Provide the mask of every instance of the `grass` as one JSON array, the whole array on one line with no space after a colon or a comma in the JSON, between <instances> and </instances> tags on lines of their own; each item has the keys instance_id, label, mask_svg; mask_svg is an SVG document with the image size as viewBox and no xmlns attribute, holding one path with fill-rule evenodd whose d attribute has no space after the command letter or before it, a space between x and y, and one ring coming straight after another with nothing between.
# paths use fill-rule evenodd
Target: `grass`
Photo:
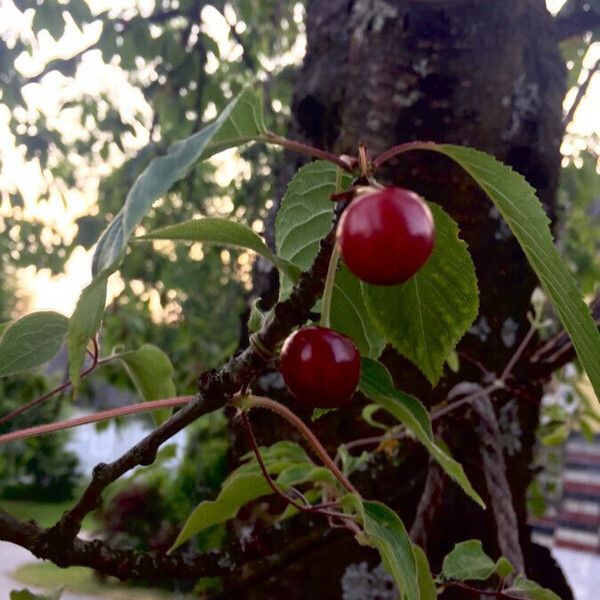
<instances>
[{"instance_id":1,"label":"grass","mask_svg":"<svg viewBox=\"0 0 600 600\"><path fill-rule=\"evenodd\" d=\"M34 520L43 527L48 527L54 524L62 515L67 510L73 507L74 501L68 501L61 503L47 503L31 501L18 501L0 500L0 509L21 520ZM88 516L83 523L83 529L92 530L96 529L96 523L93 516Z\"/></svg>"},{"instance_id":2,"label":"grass","mask_svg":"<svg viewBox=\"0 0 600 600\"><path fill-rule=\"evenodd\" d=\"M110 578L103 580L98 579L92 570L84 567L71 567L67 569L62 569L50 563L30 563L18 568L11 576L20 583L29 586L43 589L49 591L53 591L61 588L66 592L83 595L96 596L102 600L166 600L173 595L147 588L121 585L116 579Z\"/></svg>"}]
</instances>

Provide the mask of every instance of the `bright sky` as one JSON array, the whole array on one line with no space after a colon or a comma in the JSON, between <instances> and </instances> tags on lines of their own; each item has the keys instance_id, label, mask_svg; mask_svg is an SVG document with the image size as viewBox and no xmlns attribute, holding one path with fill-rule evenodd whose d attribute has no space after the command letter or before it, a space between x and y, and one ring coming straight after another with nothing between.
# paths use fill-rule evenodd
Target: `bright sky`
<instances>
[{"instance_id":1,"label":"bright sky","mask_svg":"<svg viewBox=\"0 0 600 600\"><path fill-rule=\"evenodd\" d=\"M57 228L68 238L76 234L74 219L94 211L99 177L123 161L123 156L116 148L107 164L91 167L80 159L76 172L80 186L79 190L52 190L47 201L37 201L49 181L35 163L26 163L23 154L14 147L14 138L8 129L9 111L0 105L0 162L4 163L0 176L0 216L11 210L5 193L20 190L25 200L24 217L40 219ZM151 109L146 104L141 93L128 83L125 73L116 65L105 65L98 50L87 53L74 79L68 79L57 73L50 73L41 83L27 86L24 90L29 112L33 113L43 108L49 122L65 133L66 141L75 139L83 133L75 113L69 110L59 111L64 100L77 98L85 93L98 96L104 92L118 105L124 121L134 122L133 116L141 107L147 124L151 117ZM27 76L36 75L50 58L62 56L67 57L94 42L100 33L100 23L89 24L81 32L72 22L68 23L63 37L55 42L47 32L41 32L37 40L30 36L31 17L25 20L10 0L0 1L0 34L18 32L29 36L35 49L33 55L22 55L15 65ZM70 258L64 274L52 278L47 270L36 273L34 267L20 271L20 282L31 294L29 310L54 309L68 315L72 312L80 291L90 278L91 253L79 248ZM582 135L600 132L600 75L591 82L587 96L577 112L570 131ZM219 12L207 6L202 13L202 20L209 34L217 41L221 58L230 57L240 49L229 37L229 26ZM217 156L217 181L226 184L241 173L248 177L248 165L233 159L235 150ZM137 6L145 15L153 10L153 0L87 0L95 13L110 8L116 10ZM127 140L127 150L132 152L148 143L147 130L138 124L136 136L131 135ZM600 56L600 44L595 44L588 52L583 66L590 67ZM301 60L305 41L300 39L294 51L285 61ZM555 13L566 0L546 0L549 9ZM117 277L112 277L112 293L118 292L121 285ZM570 95L565 102L566 107L573 101ZM565 147L565 152L570 154L571 148Z\"/></svg>"}]
</instances>

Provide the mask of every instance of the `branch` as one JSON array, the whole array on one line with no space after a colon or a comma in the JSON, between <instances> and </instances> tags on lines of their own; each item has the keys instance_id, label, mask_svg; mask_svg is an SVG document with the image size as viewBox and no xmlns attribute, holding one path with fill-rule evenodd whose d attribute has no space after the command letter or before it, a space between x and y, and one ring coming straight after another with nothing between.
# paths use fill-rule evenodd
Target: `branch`
<instances>
[{"instance_id":1,"label":"branch","mask_svg":"<svg viewBox=\"0 0 600 600\"><path fill-rule=\"evenodd\" d=\"M600 69L600 58L588 71L586 78L578 88L575 98L568 111L563 118L563 124L566 126L572 121L579 106L586 94L590 84L594 76Z\"/></svg>"},{"instance_id":2,"label":"branch","mask_svg":"<svg viewBox=\"0 0 600 600\"><path fill-rule=\"evenodd\" d=\"M543 381L548 379L550 375L562 367L576 358L576 352L570 338L566 332L561 331L542 343L532 354L530 358L529 373L536 379ZM599 328L600 326L600 296L594 299L590 305L592 316Z\"/></svg>"},{"instance_id":3,"label":"branch","mask_svg":"<svg viewBox=\"0 0 600 600\"><path fill-rule=\"evenodd\" d=\"M105 420L113 419L118 417L164 409L179 407L188 403L194 399L192 395L171 398L145 402L107 410L63 421L54 422L14 431L0 436L0 445L15 441L38 436L62 430L76 427Z\"/></svg>"},{"instance_id":4,"label":"branch","mask_svg":"<svg viewBox=\"0 0 600 600\"><path fill-rule=\"evenodd\" d=\"M283 548L277 554L253 560L254 556L246 554L238 542L229 546L225 550L196 554L179 551L169 555L152 552L141 552L129 549L117 549L100 540L87 541L79 538L68 540L50 538L50 531L42 528L32 521L23 523L0 509L0 537L4 540L23 547L40 559L50 560L61 567L82 566L122 579L137 580L193 580L203 576L233 578L237 587L253 585L267 578L305 554L324 544L323 529L315 526L303 528L304 535L294 536L294 541L290 544L288 528L272 528L264 534L268 537L266 547ZM233 575L236 569L243 565L243 572ZM342 533L327 536L327 540L334 539ZM225 554L228 560L222 560Z\"/></svg>"},{"instance_id":5,"label":"branch","mask_svg":"<svg viewBox=\"0 0 600 600\"><path fill-rule=\"evenodd\" d=\"M88 514L99 506L103 492L111 484L135 466L152 464L159 447L166 441L198 418L223 406L233 395L252 381L256 375L263 371L279 346L294 328L303 324L308 320L311 308L320 296L334 243L337 220L344 206L337 206L335 219L329 234L321 241L318 253L310 270L302 274L288 299L277 304L273 310L273 316L253 338L253 343L239 354L231 358L223 367L209 371L200 377L198 393L195 399L170 418L119 458L110 464L101 463L95 467L91 481L76 505L63 516L44 536L47 544L58 544L57 550L74 540L81 528L82 521Z\"/></svg>"},{"instance_id":6,"label":"branch","mask_svg":"<svg viewBox=\"0 0 600 600\"><path fill-rule=\"evenodd\" d=\"M600 14L592 10L586 11L580 10L566 16L559 16L554 19L555 28L558 39L562 41L577 36L581 36L590 31L600 28Z\"/></svg>"}]
</instances>

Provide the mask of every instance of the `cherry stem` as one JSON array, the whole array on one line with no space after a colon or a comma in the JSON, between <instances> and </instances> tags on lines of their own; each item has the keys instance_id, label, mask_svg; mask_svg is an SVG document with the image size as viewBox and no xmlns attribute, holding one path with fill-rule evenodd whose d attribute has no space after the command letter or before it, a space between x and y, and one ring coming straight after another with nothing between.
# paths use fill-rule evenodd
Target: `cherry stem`
<instances>
[{"instance_id":1,"label":"cherry stem","mask_svg":"<svg viewBox=\"0 0 600 600\"><path fill-rule=\"evenodd\" d=\"M288 139L277 135L271 132L267 132L264 137L268 143L274 144L296 152L305 155L315 158L323 159L336 165L340 168L348 172L353 173L353 169L351 165L351 161L346 161L332 153L297 141Z\"/></svg>"},{"instance_id":2,"label":"cherry stem","mask_svg":"<svg viewBox=\"0 0 600 600\"><path fill-rule=\"evenodd\" d=\"M439 146L435 142L427 141L414 141L395 146L386 151L373 160L372 164L374 169L376 169L392 158L398 155L409 151L422 149L423 150L432 150Z\"/></svg>"},{"instance_id":3,"label":"cherry stem","mask_svg":"<svg viewBox=\"0 0 600 600\"><path fill-rule=\"evenodd\" d=\"M360 173L362 177L368 177L369 173L369 164L368 153L367 148L365 144L361 143L359 146L359 152L358 161L360 169Z\"/></svg>"},{"instance_id":4,"label":"cherry stem","mask_svg":"<svg viewBox=\"0 0 600 600\"><path fill-rule=\"evenodd\" d=\"M271 477L265 464L254 434L251 424L245 412L242 411L241 417L248 441L254 453L263 476L275 494L282 499L288 504L301 511L311 512L312 506L303 506L297 503L282 490Z\"/></svg>"},{"instance_id":5,"label":"cherry stem","mask_svg":"<svg viewBox=\"0 0 600 600\"><path fill-rule=\"evenodd\" d=\"M289 422L293 427L299 431L306 440L311 448L324 464L332 473L343 487L352 494L361 497L358 491L341 471L314 434L304 423L300 418L283 405L269 398L252 395L236 397L233 402L239 408L261 408L269 410L277 414Z\"/></svg>"},{"instance_id":6,"label":"cherry stem","mask_svg":"<svg viewBox=\"0 0 600 600\"><path fill-rule=\"evenodd\" d=\"M38 436L91 423L115 418L123 416L147 412L161 409L172 408L184 405L193 400L195 396L181 396L171 398L145 402L119 408L102 411L89 415L67 420L32 427L8 433L0 436L0 445L19 440Z\"/></svg>"},{"instance_id":7,"label":"cherry stem","mask_svg":"<svg viewBox=\"0 0 600 600\"><path fill-rule=\"evenodd\" d=\"M322 299L321 317L320 324L324 327L330 327L331 304L340 255L337 243L335 243L331 254L323 290ZM341 168L336 171L336 188L335 193L338 194L342 192L342 183L343 181Z\"/></svg>"},{"instance_id":8,"label":"cherry stem","mask_svg":"<svg viewBox=\"0 0 600 600\"><path fill-rule=\"evenodd\" d=\"M0 417L0 425L5 423L41 404L55 395L67 389L73 385L70 379L69 379L45 394L16 409L9 413ZM92 337L93 348L93 352L88 352L92 359L92 364L80 374L80 379L84 378L97 368L100 364L105 364L110 359L99 360L99 349L96 339Z\"/></svg>"},{"instance_id":9,"label":"cherry stem","mask_svg":"<svg viewBox=\"0 0 600 600\"><path fill-rule=\"evenodd\" d=\"M331 304L340 255L337 244L335 244L331 254L322 296L322 304L320 326L329 328L330 326Z\"/></svg>"}]
</instances>

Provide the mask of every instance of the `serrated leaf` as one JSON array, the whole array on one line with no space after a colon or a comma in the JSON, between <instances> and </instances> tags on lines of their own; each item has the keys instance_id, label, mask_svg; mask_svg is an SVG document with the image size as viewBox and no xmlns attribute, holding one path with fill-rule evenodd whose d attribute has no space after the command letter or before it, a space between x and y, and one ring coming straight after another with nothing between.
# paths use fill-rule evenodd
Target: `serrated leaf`
<instances>
[{"instance_id":1,"label":"serrated leaf","mask_svg":"<svg viewBox=\"0 0 600 600\"><path fill-rule=\"evenodd\" d=\"M435 582L432 576L430 566L425 552L417 545L413 544L412 548L416 564L420 595L418 600L437 600L437 590Z\"/></svg>"},{"instance_id":2,"label":"serrated leaf","mask_svg":"<svg viewBox=\"0 0 600 600\"><path fill-rule=\"evenodd\" d=\"M600 397L600 334L591 314L580 293L573 277L554 244L549 225L549 220L534 190L522 176L488 154L469 148L450 145L426 145L422 148L442 153L454 160L471 176L492 200L515 236L551 300L569 337L598 397Z\"/></svg>"},{"instance_id":3,"label":"serrated leaf","mask_svg":"<svg viewBox=\"0 0 600 600\"><path fill-rule=\"evenodd\" d=\"M403 284L395 286L376 286L363 283L363 291L368 311L379 332L403 355L414 363L426 376L434 386L442 375L445 361L477 316L478 310L478 292L474 266L465 242L458 237L458 226L438 205L430 204L436 227L436 239L433 253L424 266L411 278Z\"/></svg>"},{"instance_id":4,"label":"serrated leaf","mask_svg":"<svg viewBox=\"0 0 600 600\"><path fill-rule=\"evenodd\" d=\"M315 161L299 169L290 183L281 203L276 219L275 239L277 255L298 267L302 271L306 271L312 264L317 254L320 240L330 231L333 217L333 204L329 196L336 191L338 170L336 166L324 161ZM359 281L343 266L337 273L332 300L330 322L334 329L351 337L363 355L377 357L385 346L385 341L375 328L365 306ZM291 289L291 282L285 278L281 283L280 295L285 298ZM343 173L341 184L343 188L350 184L350 177Z\"/></svg>"},{"instance_id":5,"label":"serrated leaf","mask_svg":"<svg viewBox=\"0 0 600 600\"><path fill-rule=\"evenodd\" d=\"M138 349L122 353L117 356L121 361L139 393L147 401L174 397L176 392L173 380L174 369L168 356L159 348L150 344L145 344ZM169 417L170 410L161 410L154 413L155 420L160 424Z\"/></svg>"},{"instance_id":6,"label":"serrated leaf","mask_svg":"<svg viewBox=\"0 0 600 600\"><path fill-rule=\"evenodd\" d=\"M444 580L456 580L460 581L473 580L486 580L495 572L496 566L494 562L483 550L481 541L477 540L469 540L467 541L455 544L454 548L444 559L442 569L442 576Z\"/></svg>"},{"instance_id":7,"label":"serrated leaf","mask_svg":"<svg viewBox=\"0 0 600 600\"><path fill-rule=\"evenodd\" d=\"M315 161L299 169L289 184L283 197L276 217L275 228L276 253L280 257L297 266L300 270L305 271L311 266L317 254L320 240L326 235L331 227L333 215L333 204L329 197L336 189L337 166L324 161ZM282 297L291 290L291 282L282 282Z\"/></svg>"},{"instance_id":8,"label":"serrated leaf","mask_svg":"<svg viewBox=\"0 0 600 600\"><path fill-rule=\"evenodd\" d=\"M403 523L399 516L387 506L378 502L363 500L355 496L346 496L343 503L353 508L358 514L370 541L378 551L382 559L383 566L393 578L400 592L401 600L420 600L419 586L416 561L411 541Z\"/></svg>"},{"instance_id":9,"label":"serrated leaf","mask_svg":"<svg viewBox=\"0 0 600 600\"><path fill-rule=\"evenodd\" d=\"M362 393L398 419L427 449L433 457L450 477L474 500L485 509L485 504L471 485L461 465L446 452L434 439L429 415L426 409L418 399L395 388L390 374L382 363L364 357L362 361L359 388Z\"/></svg>"},{"instance_id":10,"label":"serrated leaf","mask_svg":"<svg viewBox=\"0 0 600 600\"><path fill-rule=\"evenodd\" d=\"M560 600L559 596L550 590L544 588L535 582L528 579L521 575L516 578L516 579L511 587L503 590L503 593L514 598L520 598L528 600Z\"/></svg>"},{"instance_id":11,"label":"serrated leaf","mask_svg":"<svg viewBox=\"0 0 600 600\"><path fill-rule=\"evenodd\" d=\"M208 218L195 219L151 231L145 235L135 239L138 240L146 240L161 239L219 244L250 249L269 260L288 275L293 281L297 275L297 269L275 256L259 235L247 226L224 218Z\"/></svg>"},{"instance_id":12,"label":"serrated leaf","mask_svg":"<svg viewBox=\"0 0 600 600\"><path fill-rule=\"evenodd\" d=\"M101 323L106 301L107 287L107 277L103 276L94 280L82 291L68 325L67 342L69 361L69 374L74 390L78 387L80 380L80 373L83 365L85 352L90 339L96 335Z\"/></svg>"},{"instance_id":13,"label":"serrated leaf","mask_svg":"<svg viewBox=\"0 0 600 600\"><path fill-rule=\"evenodd\" d=\"M131 235L156 200L165 194L175 182L184 177L193 164L227 148L260 138L266 132L262 116L262 98L250 88L245 88L225 109L215 121L197 133L174 144L166 155L154 159L136 180L128 194L123 207L101 236L94 254L92 269L94 276L105 271L111 272L115 270L123 255Z\"/></svg>"},{"instance_id":14,"label":"serrated leaf","mask_svg":"<svg viewBox=\"0 0 600 600\"><path fill-rule=\"evenodd\" d=\"M67 318L58 313L50 311L40 311L26 316L16 321L4 325L5 329L0 338L0 377L7 376L37 367L52 359L58 352L62 346L69 322Z\"/></svg>"}]
</instances>

